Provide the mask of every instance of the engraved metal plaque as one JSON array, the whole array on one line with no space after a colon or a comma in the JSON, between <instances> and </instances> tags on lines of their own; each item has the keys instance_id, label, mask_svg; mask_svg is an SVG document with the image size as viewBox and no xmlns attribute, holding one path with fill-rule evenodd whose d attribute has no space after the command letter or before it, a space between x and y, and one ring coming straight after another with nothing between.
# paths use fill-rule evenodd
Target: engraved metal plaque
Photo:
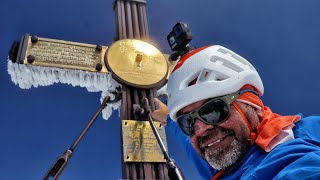
<instances>
[{"instance_id":1,"label":"engraved metal plaque","mask_svg":"<svg viewBox=\"0 0 320 180\"><path fill-rule=\"evenodd\" d=\"M122 83L135 87L142 88L150 88L155 87L163 83L167 77L168 69L168 64L166 59L164 55L156 48L150 44L139 40L131 39L124 39L118 41L114 43L109 47L105 56L105 62L109 70L111 71L114 78Z\"/></svg>"},{"instance_id":2,"label":"engraved metal plaque","mask_svg":"<svg viewBox=\"0 0 320 180\"><path fill-rule=\"evenodd\" d=\"M27 48L23 62L25 64L30 64L38 66L56 67L61 68L73 69L89 71L96 72L102 72L106 73L107 71L103 61L105 52L107 48L106 46L99 46L91 44L80 43L67 41L36 37L36 40L32 40L33 37L29 36L27 46Z\"/></svg>"},{"instance_id":3,"label":"engraved metal plaque","mask_svg":"<svg viewBox=\"0 0 320 180\"><path fill-rule=\"evenodd\" d=\"M122 119L122 124L123 146L123 157L125 162L166 162L162 152L154 134L148 121L123 120ZM154 122L157 128L162 140L167 148L167 145L164 127L158 122Z\"/></svg>"}]
</instances>

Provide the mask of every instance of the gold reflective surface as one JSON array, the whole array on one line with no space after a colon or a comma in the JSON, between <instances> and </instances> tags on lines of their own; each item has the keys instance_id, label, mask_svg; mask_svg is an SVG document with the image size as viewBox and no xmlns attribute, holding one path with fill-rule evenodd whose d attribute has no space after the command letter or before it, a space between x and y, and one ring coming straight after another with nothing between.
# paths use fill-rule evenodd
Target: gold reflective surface
<instances>
[{"instance_id":1,"label":"gold reflective surface","mask_svg":"<svg viewBox=\"0 0 320 180\"><path fill-rule=\"evenodd\" d=\"M170 60L169 56L170 58L170 55L168 54L164 54L165 57L168 63L168 69L169 67L168 72L167 79L169 79L170 74L171 76L172 71L176 65L179 60L179 59L175 61Z\"/></svg>"},{"instance_id":2,"label":"gold reflective surface","mask_svg":"<svg viewBox=\"0 0 320 180\"><path fill-rule=\"evenodd\" d=\"M104 55L107 48L106 46L102 46L102 51L96 51L96 45L59 40L44 38L39 37L36 43L31 43L31 37L29 37L24 64L29 64L26 58L30 55L36 57L32 65L72 69L88 71L97 72L102 72L106 73L107 70L104 64ZM101 71L96 71L96 66L99 62L102 66Z\"/></svg>"},{"instance_id":3,"label":"gold reflective surface","mask_svg":"<svg viewBox=\"0 0 320 180\"><path fill-rule=\"evenodd\" d=\"M115 75L117 80L123 81L123 82L131 85L146 86L150 86L154 85L163 80L167 77L168 67L167 61L163 54L156 48L150 44L139 40L131 39L123 39L125 40L120 40L111 45L108 49L106 57L106 63L110 71Z\"/></svg>"},{"instance_id":4,"label":"gold reflective surface","mask_svg":"<svg viewBox=\"0 0 320 180\"><path fill-rule=\"evenodd\" d=\"M123 147L123 156L124 162L166 162L162 152L149 123L149 121L122 120L122 125ZM167 148L167 145L164 127L158 122L154 122L157 128L162 140Z\"/></svg>"}]
</instances>

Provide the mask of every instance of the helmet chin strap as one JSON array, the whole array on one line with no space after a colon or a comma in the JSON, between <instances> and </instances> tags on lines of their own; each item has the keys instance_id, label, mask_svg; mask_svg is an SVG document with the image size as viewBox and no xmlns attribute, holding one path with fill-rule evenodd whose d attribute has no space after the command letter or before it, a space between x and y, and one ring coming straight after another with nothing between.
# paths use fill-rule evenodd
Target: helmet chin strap
<instances>
[{"instance_id":1,"label":"helmet chin strap","mask_svg":"<svg viewBox=\"0 0 320 180\"><path fill-rule=\"evenodd\" d=\"M248 120L239 106L234 102L231 104L235 107L242 117L246 124L249 129L250 133L250 141L251 145L253 145L255 140L257 137L257 133L253 132L253 130Z\"/></svg>"}]
</instances>

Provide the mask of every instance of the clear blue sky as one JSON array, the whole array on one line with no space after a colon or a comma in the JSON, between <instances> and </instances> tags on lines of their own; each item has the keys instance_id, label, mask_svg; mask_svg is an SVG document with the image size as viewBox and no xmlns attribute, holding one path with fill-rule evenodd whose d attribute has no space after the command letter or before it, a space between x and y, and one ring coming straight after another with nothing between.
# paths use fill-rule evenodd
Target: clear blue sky
<instances>
[{"instance_id":1,"label":"clear blue sky","mask_svg":"<svg viewBox=\"0 0 320 180\"><path fill-rule=\"evenodd\" d=\"M72 0L2 0L0 7L0 157L0 179L6 180L21 179L40 179L56 159L60 155L71 145L100 104L100 93L89 93L86 89L60 84L23 90L13 84L7 72L7 58L11 43L26 33L42 37L94 44L110 45L115 35L115 14L112 8L113 1L103 0L80 1ZM265 86L264 103L278 113L283 114L295 114L300 112L306 115L319 113L319 94L320 40L320 2L316 0L282 0L256 1L252 0L242 1L233 0L229 1L217 0L190 1L180 0L152 0L147 3L147 13L151 38L154 43L165 53L170 53L166 40L166 36L176 22L181 21L189 23L194 35L194 39L191 44L199 47L210 44L219 44L230 48L250 61L260 73ZM108 121L99 118L75 152L61 179L74 180L99 179L116 179L121 178L120 146L120 122L116 111ZM197 173L186 156L181 151L174 141L174 137L168 136L169 153L177 162L188 179L199 179Z\"/></svg>"}]
</instances>

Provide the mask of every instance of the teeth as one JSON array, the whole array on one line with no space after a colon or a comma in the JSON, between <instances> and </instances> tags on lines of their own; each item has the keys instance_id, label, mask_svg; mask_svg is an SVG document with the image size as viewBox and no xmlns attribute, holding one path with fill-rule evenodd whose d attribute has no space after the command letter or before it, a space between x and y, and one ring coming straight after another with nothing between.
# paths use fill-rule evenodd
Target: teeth
<instances>
[{"instance_id":1,"label":"teeth","mask_svg":"<svg viewBox=\"0 0 320 180\"><path fill-rule=\"evenodd\" d=\"M209 147L213 145L215 143L211 143L206 146Z\"/></svg>"},{"instance_id":2,"label":"teeth","mask_svg":"<svg viewBox=\"0 0 320 180\"><path fill-rule=\"evenodd\" d=\"M216 143L220 142L222 140L220 139L207 145L207 147L209 147Z\"/></svg>"}]
</instances>

